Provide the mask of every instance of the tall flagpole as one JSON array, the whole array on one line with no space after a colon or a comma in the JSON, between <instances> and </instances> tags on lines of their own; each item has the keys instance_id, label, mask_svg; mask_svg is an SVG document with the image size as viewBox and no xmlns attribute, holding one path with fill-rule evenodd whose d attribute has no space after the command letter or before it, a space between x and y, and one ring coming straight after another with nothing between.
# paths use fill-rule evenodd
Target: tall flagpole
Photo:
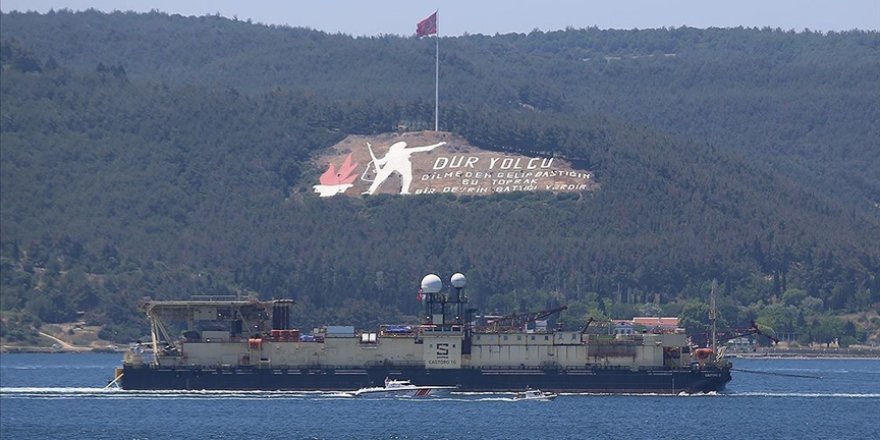
<instances>
[{"instance_id":1,"label":"tall flagpole","mask_svg":"<svg viewBox=\"0 0 880 440\"><path fill-rule=\"evenodd\" d=\"M439 40L440 36L439 31L439 9L435 12L436 16L436 24L435 59L435 128L435 132L439 131Z\"/></svg>"}]
</instances>

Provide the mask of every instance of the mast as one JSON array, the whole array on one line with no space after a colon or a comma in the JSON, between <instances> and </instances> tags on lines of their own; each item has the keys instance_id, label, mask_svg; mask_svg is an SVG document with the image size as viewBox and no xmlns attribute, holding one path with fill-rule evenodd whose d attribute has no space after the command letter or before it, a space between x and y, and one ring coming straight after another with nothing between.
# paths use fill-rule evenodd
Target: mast
<instances>
[{"instance_id":1,"label":"mast","mask_svg":"<svg viewBox=\"0 0 880 440\"><path fill-rule=\"evenodd\" d=\"M716 293L717 281L713 278L710 294L710 302L709 317L711 328L711 338L712 358L713 362L717 360L717 327L716 320L717 316Z\"/></svg>"},{"instance_id":2,"label":"mast","mask_svg":"<svg viewBox=\"0 0 880 440\"><path fill-rule=\"evenodd\" d=\"M436 274L428 274L422 279L421 286L421 292L426 295L426 317L425 324L433 325L444 331L451 331L455 325L460 326L466 324L467 320L462 316L463 312L463 305L468 302L468 298L464 295L462 291L466 284L466 277L460 273L456 273L451 276L450 283L456 293L454 297L448 296L441 293L443 286L441 279ZM454 319L447 319L446 304L455 304L455 309L450 311L455 313Z\"/></svg>"},{"instance_id":3,"label":"mast","mask_svg":"<svg viewBox=\"0 0 880 440\"><path fill-rule=\"evenodd\" d=\"M436 25L435 46L435 131L439 131L439 37L439 9L435 12L436 16Z\"/></svg>"},{"instance_id":4,"label":"mast","mask_svg":"<svg viewBox=\"0 0 880 440\"><path fill-rule=\"evenodd\" d=\"M435 35L435 105L434 132L439 131L439 37L439 8L433 13L426 18L418 22L416 29L416 37Z\"/></svg>"}]
</instances>

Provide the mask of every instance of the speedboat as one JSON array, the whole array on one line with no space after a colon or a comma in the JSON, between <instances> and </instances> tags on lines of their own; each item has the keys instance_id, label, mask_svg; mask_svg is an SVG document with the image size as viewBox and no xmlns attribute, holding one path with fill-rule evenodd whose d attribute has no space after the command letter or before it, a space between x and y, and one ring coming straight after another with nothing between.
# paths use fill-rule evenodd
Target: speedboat
<instances>
[{"instance_id":1,"label":"speedboat","mask_svg":"<svg viewBox=\"0 0 880 440\"><path fill-rule=\"evenodd\" d=\"M458 387L451 386L421 386L412 384L410 380L395 380L387 378L385 380L384 387L374 387L362 388L352 393L353 396L385 397L425 397L434 396L447 393Z\"/></svg>"},{"instance_id":2,"label":"speedboat","mask_svg":"<svg viewBox=\"0 0 880 440\"><path fill-rule=\"evenodd\" d=\"M513 400L517 401L524 400L551 400L557 397L557 394L548 392L544 392L540 390L534 389L528 389L523 392L519 392L514 395Z\"/></svg>"}]
</instances>

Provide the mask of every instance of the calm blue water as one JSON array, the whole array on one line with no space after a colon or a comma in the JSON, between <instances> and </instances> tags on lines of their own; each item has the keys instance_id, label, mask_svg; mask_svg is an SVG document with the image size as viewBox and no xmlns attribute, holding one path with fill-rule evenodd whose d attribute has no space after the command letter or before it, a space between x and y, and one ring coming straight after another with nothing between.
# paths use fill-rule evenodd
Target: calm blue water
<instances>
[{"instance_id":1,"label":"calm blue water","mask_svg":"<svg viewBox=\"0 0 880 440\"><path fill-rule=\"evenodd\" d=\"M361 400L332 394L260 392L134 392L101 390L122 358L114 354L0 354L0 439L82 438L87 439L172 439L195 438L226 439L610 439L708 439L731 438L754 439L878 439L880 407L880 360L735 360L735 368L771 373L823 376L820 380L736 372L727 392L716 395L690 396L600 395L564 395L550 402L514 402L505 394L464 395L443 399L397 399Z\"/></svg>"}]
</instances>

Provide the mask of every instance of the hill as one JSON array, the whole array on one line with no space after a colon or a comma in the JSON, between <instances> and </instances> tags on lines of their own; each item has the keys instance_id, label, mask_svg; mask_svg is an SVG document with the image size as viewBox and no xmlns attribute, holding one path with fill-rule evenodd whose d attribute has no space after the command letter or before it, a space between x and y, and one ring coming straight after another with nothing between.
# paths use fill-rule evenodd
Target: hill
<instances>
[{"instance_id":1,"label":"hill","mask_svg":"<svg viewBox=\"0 0 880 440\"><path fill-rule=\"evenodd\" d=\"M876 219L880 216L880 176L870 171L880 168L880 77L880 35L876 32L788 32L770 29L700 29L682 28L629 31L588 29L489 36L475 35L443 39L441 46L441 93L444 112L454 112L454 105L510 111L529 109L552 115L602 115L713 146L796 182ZM387 36L359 38L298 28L258 25L216 17L184 17L156 12L148 14L57 11L49 14L15 13L0 15L0 38L20 41L44 58L50 57L76 72L93 72L98 64L123 67L130 79L179 86L196 84L259 94L281 88L336 100L369 102L364 111L381 111L391 101L407 103L425 111L433 105L433 41ZM560 146L541 142L555 151Z\"/></svg>"},{"instance_id":2,"label":"hill","mask_svg":"<svg viewBox=\"0 0 880 440\"><path fill-rule=\"evenodd\" d=\"M142 297L179 298L198 293L255 293L264 298L294 297L301 326L353 322L362 326L417 318L416 286L424 273L466 272L473 302L485 311L502 313L569 304L566 320L576 326L589 315L623 317L652 312L695 317L712 278L720 279L724 295L722 313L731 326L757 319L779 331L800 331L808 341L826 338L810 329L839 313L866 311L880 302L878 219L865 202L875 195L875 175L859 167L876 162L875 78L862 73L877 55L877 34L859 33L828 36L752 30L609 32L594 30L444 40L451 87L443 107L443 127L486 151L549 152L594 172L600 190L580 194L518 193L480 197L442 195L320 199L310 188L323 170L313 165L316 155L353 133L371 138L403 125L420 128L434 116L423 92L430 89L430 52L425 41L394 37L360 39L300 29L264 27L212 17L61 12L53 14L2 14L2 66L0 137L3 337L28 326L81 319L102 326L104 339L127 341L146 334L136 305ZM750 155L768 145L749 142L780 127L792 127L789 147L815 135L829 141L828 150L851 149L847 164L831 163L835 171L808 183L801 168L778 168L801 159L781 149ZM776 62L761 84L724 72L725 54L752 38L750 46ZM863 58L838 74L851 80L825 82L831 74L823 62L810 68L801 57L777 60L790 46L815 55L839 46ZM734 110L764 92L784 101L794 85L774 86L784 76L811 92L795 103L796 114ZM694 69L711 64L713 73L650 98L659 80ZM820 124L797 115L840 98L839 114ZM624 52L644 49L674 43L675 57L656 56L668 47L650 49L654 57L623 57ZM863 330L828 320L839 336L865 339ZM621 58L593 62L600 46ZM426 81L400 81L401 70ZM861 184L849 184L836 173L845 173ZM683 90L678 107L666 105ZM703 46L714 40L722 55ZM687 58L683 65L661 64Z\"/></svg>"}]
</instances>

